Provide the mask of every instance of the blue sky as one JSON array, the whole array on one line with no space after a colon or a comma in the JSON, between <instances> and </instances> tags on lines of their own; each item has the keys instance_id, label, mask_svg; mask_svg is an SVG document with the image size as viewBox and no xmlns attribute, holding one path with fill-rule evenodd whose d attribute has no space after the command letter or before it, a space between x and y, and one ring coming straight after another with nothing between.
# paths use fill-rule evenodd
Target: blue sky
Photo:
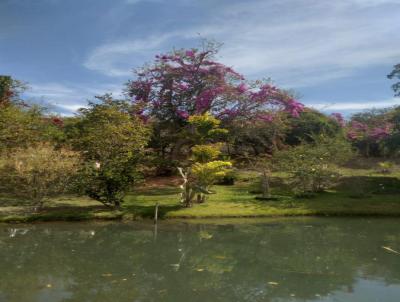
<instances>
[{"instance_id":1,"label":"blue sky","mask_svg":"<svg viewBox=\"0 0 400 302\"><path fill-rule=\"evenodd\" d=\"M95 95L110 92L118 95L126 81L133 78L132 69L152 60L155 54L175 48L199 46L199 37L216 40L224 43L219 56L220 61L233 67L250 79L271 77L279 86L293 89L298 93L302 102L323 110L348 113L373 107L377 108L400 104L400 100L393 97L390 87L392 83L386 77L395 63L400 63L400 0L174 0L0 0L0 72L28 82L32 86L25 96L45 104L52 104L52 109L64 114L69 114Z\"/></svg>"}]
</instances>

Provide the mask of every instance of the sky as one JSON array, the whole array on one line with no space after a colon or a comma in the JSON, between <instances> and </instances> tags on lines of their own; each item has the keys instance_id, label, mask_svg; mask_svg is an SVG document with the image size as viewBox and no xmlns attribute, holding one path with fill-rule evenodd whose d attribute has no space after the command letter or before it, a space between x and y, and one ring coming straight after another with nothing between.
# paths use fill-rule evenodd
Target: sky
<instances>
[{"instance_id":1,"label":"sky","mask_svg":"<svg viewBox=\"0 0 400 302\"><path fill-rule=\"evenodd\" d=\"M24 94L27 98L45 105L50 105L51 109L62 114L71 114L94 96L109 92L119 97L125 83L134 77L133 70L153 61L155 55L176 48L190 48L199 46L201 39L215 40L223 44L217 60L230 66L250 79L271 78L278 86L294 90L300 101L307 105L328 112L340 112L347 114L371 108L381 108L400 104L400 98L393 98L392 82L386 77L396 63L400 63L400 0L53 0L0 0L0 74L6 74L29 83L30 89Z\"/></svg>"}]
</instances>

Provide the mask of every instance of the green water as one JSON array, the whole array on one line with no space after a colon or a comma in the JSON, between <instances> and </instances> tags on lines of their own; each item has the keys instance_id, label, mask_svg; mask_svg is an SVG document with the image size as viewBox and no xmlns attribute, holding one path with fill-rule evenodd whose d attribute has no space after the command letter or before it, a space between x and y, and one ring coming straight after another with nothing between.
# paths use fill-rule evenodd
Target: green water
<instances>
[{"instance_id":1,"label":"green water","mask_svg":"<svg viewBox=\"0 0 400 302\"><path fill-rule=\"evenodd\" d=\"M161 222L156 231L151 223L61 223L26 225L0 225L0 302L72 301L81 302L92 301L103 302L146 301L201 302L224 301L341 301L364 302L375 301L400 302L400 255L382 247L387 247L395 251L400 251L400 219L311 218L305 219L266 220L251 224L240 221L229 221L218 224Z\"/></svg>"}]
</instances>

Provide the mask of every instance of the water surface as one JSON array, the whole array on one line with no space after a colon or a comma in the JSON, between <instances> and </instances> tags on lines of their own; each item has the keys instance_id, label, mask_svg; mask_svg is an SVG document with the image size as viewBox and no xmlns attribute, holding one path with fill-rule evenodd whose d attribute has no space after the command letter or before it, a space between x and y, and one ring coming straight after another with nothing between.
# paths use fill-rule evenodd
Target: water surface
<instances>
[{"instance_id":1,"label":"water surface","mask_svg":"<svg viewBox=\"0 0 400 302\"><path fill-rule=\"evenodd\" d=\"M323 218L264 220L255 223L244 223L240 221L225 221L217 224L160 222L156 231L151 223L52 223L29 225L0 225L0 301L15 302L57 301L80 302L169 301L173 302L252 301L341 301L364 302L375 301L400 302L400 254L395 252L400 250L400 223L399 219Z\"/></svg>"}]
</instances>

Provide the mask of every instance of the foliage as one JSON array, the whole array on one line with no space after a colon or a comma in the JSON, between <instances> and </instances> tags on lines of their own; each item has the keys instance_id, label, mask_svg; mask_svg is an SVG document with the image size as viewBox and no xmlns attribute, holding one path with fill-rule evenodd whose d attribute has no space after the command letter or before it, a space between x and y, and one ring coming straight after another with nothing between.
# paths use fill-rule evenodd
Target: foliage
<instances>
[{"instance_id":1,"label":"foliage","mask_svg":"<svg viewBox=\"0 0 400 302\"><path fill-rule=\"evenodd\" d=\"M385 153L385 155L387 155L395 157L399 157L400 155L400 106L397 106L387 111L387 115L389 123L393 126L389 136L388 136L382 141Z\"/></svg>"},{"instance_id":2,"label":"foliage","mask_svg":"<svg viewBox=\"0 0 400 302\"><path fill-rule=\"evenodd\" d=\"M339 114L335 114L329 117L315 110L306 108L303 112L300 113L298 118L290 118L285 139L285 142L290 145L297 145L304 141L307 142L311 142L314 136L324 135L331 136L335 136L341 133L341 129L343 125L343 119Z\"/></svg>"},{"instance_id":3,"label":"foliage","mask_svg":"<svg viewBox=\"0 0 400 302\"><path fill-rule=\"evenodd\" d=\"M18 149L11 153L9 157L5 158L3 165L0 169L0 173L2 181L2 191L7 192L19 197L31 201L36 205L41 207L44 201L50 197L59 195L71 189L71 183L77 172L79 163L79 153L64 149L54 149L54 147L48 144L40 144L33 147L29 147L25 149Z\"/></svg>"},{"instance_id":4,"label":"foliage","mask_svg":"<svg viewBox=\"0 0 400 302\"><path fill-rule=\"evenodd\" d=\"M400 80L400 64L398 64L394 66L393 70L388 76L389 79L396 79ZM400 81L393 84L392 87L395 93L395 96L400 96Z\"/></svg>"},{"instance_id":5,"label":"foliage","mask_svg":"<svg viewBox=\"0 0 400 302\"><path fill-rule=\"evenodd\" d=\"M379 167L379 172L385 174L390 174L394 166L394 163L389 161L383 161L385 162L380 162L378 163Z\"/></svg>"},{"instance_id":6,"label":"foliage","mask_svg":"<svg viewBox=\"0 0 400 302\"><path fill-rule=\"evenodd\" d=\"M271 176L272 169L274 168L274 164L273 157L269 155L251 156L247 154L241 159L246 168L255 171L259 174L260 182L260 187L262 195L262 199L267 199L271 198L270 180Z\"/></svg>"},{"instance_id":7,"label":"foliage","mask_svg":"<svg viewBox=\"0 0 400 302\"><path fill-rule=\"evenodd\" d=\"M191 167L191 172L196 181L196 183L199 187L204 188L205 191L209 191L209 188L217 179L225 176L227 172L227 168L230 168L232 165L232 163L225 161L221 161L215 160L217 161L213 161L204 163L198 162L194 163Z\"/></svg>"},{"instance_id":8,"label":"foliage","mask_svg":"<svg viewBox=\"0 0 400 302\"><path fill-rule=\"evenodd\" d=\"M281 152L277 157L278 163L283 170L290 173L292 180L291 184L295 192L301 194L314 193L322 191L331 187L338 180L339 174L337 171L336 165L345 163L352 155L351 145L341 137L330 138L323 136L315 136L312 143L305 143Z\"/></svg>"},{"instance_id":9,"label":"foliage","mask_svg":"<svg viewBox=\"0 0 400 302\"><path fill-rule=\"evenodd\" d=\"M145 120L150 119L153 124L155 136L152 140L151 145L159 150L160 156L178 159L183 146L193 144L187 135L190 124L188 120L190 116L200 116L207 113L226 123L234 119L264 118L266 109L271 114L284 111L296 117L303 109L303 105L299 103L286 91L279 89L268 82L262 81L249 82L231 68L214 60L219 47L209 42L202 49L176 50L167 54L157 55L154 63L136 71L136 79L127 83L127 93L133 100L134 111Z\"/></svg>"},{"instance_id":10,"label":"foliage","mask_svg":"<svg viewBox=\"0 0 400 302\"><path fill-rule=\"evenodd\" d=\"M192 152L192 157L195 162L205 163L211 161L216 158L221 154L220 147L220 145L195 145L195 146L191 148Z\"/></svg>"},{"instance_id":11,"label":"foliage","mask_svg":"<svg viewBox=\"0 0 400 302\"><path fill-rule=\"evenodd\" d=\"M24 107L12 104L0 109L0 153L10 152L16 148L26 148L26 147L39 142L52 141L57 141L58 137L62 136L62 128L61 119L55 117L45 116L44 109L38 106Z\"/></svg>"},{"instance_id":12,"label":"foliage","mask_svg":"<svg viewBox=\"0 0 400 302\"><path fill-rule=\"evenodd\" d=\"M355 114L351 119L347 128L347 135L349 139L360 152L363 156L381 156L386 154L386 141L388 141L393 134L393 131L395 127L395 123L392 122L391 110L385 109L383 110L371 110L361 113Z\"/></svg>"},{"instance_id":13,"label":"foliage","mask_svg":"<svg viewBox=\"0 0 400 302\"><path fill-rule=\"evenodd\" d=\"M99 97L100 103L89 103L88 108L80 109L80 120L76 126L76 135L72 141L76 149L81 151L85 160L85 165L82 171L82 182L83 189L88 196L108 206L119 207L126 193L131 187L138 177L138 163L141 158L149 136L149 130L140 119L135 116L130 114L128 110L129 106L125 102L112 99L108 94L102 97Z\"/></svg>"},{"instance_id":14,"label":"foliage","mask_svg":"<svg viewBox=\"0 0 400 302\"><path fill-rule=\"evenodd\" d=\"M18 104L23 104L23 103L20 98L21 93L22 93L27 89L27 85L24 83L20 81L14 79L10 76L2 75L0 75L0 109L4 109L3 108L13 104L15 105Z\"/></svg>"},{"instance_id":15,"label":"foliage","mask_svg":"<svg viewBox=\"0 0 400 302\"><path fill-rule=\"evenodd\" d=\"M186 169L186 173L181 167L179 170L184 182L182 186L181 202L187 206L191 206L193 198L197 195L197 202L204 202L206 194L210 194L210 188L217 180L226 176L227 169L232 166L231 162L218 160L217 159L221 154L222 143L214 144L212 142L216 133L226 133L226 130L219 128L220 121L206 112L205 114L199 115L195 115L188 118L190 128L191 138L199 143L191 148L192 158L191 156L192 164Z\"/></svg>"},{"instance_id":16,"label":"foliage","mask_svg":"<svg viewBox=\"0 0 400 302\"><path fill-rule=\"evenodd\" d=\"M271 115L266 112L264 115L264 119L259 118L257 119L237 119L227 124L230 134L228 138L229 144L229 154L239 158L250 154L257 157L267 154L271 154L284 147L285 134L288 128L288 119L284 113Z\"/></svg>"}]
</instances>

